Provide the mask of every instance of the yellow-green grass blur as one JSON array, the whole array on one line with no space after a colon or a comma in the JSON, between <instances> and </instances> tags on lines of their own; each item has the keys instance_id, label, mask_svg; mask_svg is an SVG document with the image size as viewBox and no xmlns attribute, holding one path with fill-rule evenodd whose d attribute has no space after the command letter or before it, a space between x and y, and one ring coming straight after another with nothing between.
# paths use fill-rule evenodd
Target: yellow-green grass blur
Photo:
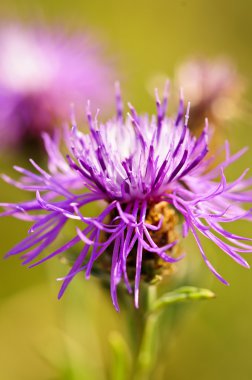
<instances>
[{"instance_id":1,"label":"yellow-green grass blur","mask_svg":"<svg viewBox=\"0 0 252 380\"><path fill-rule=\"evenodd\" d=\"M233 152L246 145L251 149L229 172L229 177L234 178L246 167L252 166L252 108L249 104L252 100L252 51L251 47L252 27L252 2L248 0L235 1L225 0L204 1L200 0L141 0L131 1L71 0L9 0L0 2L0 15L2 23L15 20L27 23L44 23L70 29L89 30L105 43L107 56L112 57L117 68L125 100L129 101L142 111L154 112L153 99L148 89L155 75L173 77L176 66L189 57L201 55L209 58L229 56L247 82L247 90L238 120L227 125L226 136L230 139ZM104 295L95 279L84 281L81 274L75 279L61 301L56 300L59 284L54 279L66 274L67 268L56 259L32 270L22 266L18 258L14 257L0 262L0 378L6 380L102 380L110 378L107 367L111 357L106 345L113 332L125 327L125 313L116 313L109 298ZM203 263L195 244L189 239L186 259L192 270L200 271L200 278L195 285L210 287L217 295L216 300L195 305L189 308L185 317L181 320L169 342L164 342L163 353L152 380L216 379L247 380L252 379L252 363L251 359L252 345L252 271L240 267L228 258L211 243L207 248L211 257L221 272L231 283L231 287L226 287L218 282ZM8 219L0 219L1 233L1 257L15 243L25 236L28 227L24 222ZM26 165L27 159L19 155L5 154L1 159L1 172L12 173L11 166L15 163ZM21 192L1 182L0 193L2 201L13 201L25 198ZM252 226L237 224L236 231L252 234ZM247 259L252 265L252 258Z\"/></svg>"}]
</instances>

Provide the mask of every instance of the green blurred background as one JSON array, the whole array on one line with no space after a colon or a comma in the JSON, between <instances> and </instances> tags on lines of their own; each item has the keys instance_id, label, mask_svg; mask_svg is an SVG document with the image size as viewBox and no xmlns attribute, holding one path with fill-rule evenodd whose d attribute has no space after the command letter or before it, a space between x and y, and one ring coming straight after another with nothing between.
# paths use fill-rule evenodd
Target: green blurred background
<instances>
[{"instance_id":1,"label":"green blurred background","mask_svg":"<svg viewBox=\"0 0 252 380\"><path fill-rule=\"evenodd\" d=\"M227 133L234 151L246 144L252 147L252 108L247 105L252 98L251 73L252 4L251 0L234 1L226 0L212 1L190 0L170 1L160 0L116 1L18 0L9 0L0 2L0 14L3 22L15 19L27 23L36 21L84 31L89 29L106 44L108 55L112 56L118 69L118 77L121 81L125 99L130 101L140 110L153 110L153 100L147 90L148 79L159 73L172 77L176 66L188 57L201 54L207 57L229 56L247 81L248 89L241 120L231 124ZM124 325L125 313L117 314L93 278L85 283L80 275L72 284L60 303L57 299L58 284L54 278L66 274L66 268L56 260L31 270L21 266L17 257L0 263L1 296L0 313L0 378L6 380L40 380L104 379L109 378L105 364L111 359L107 347L108 337ZM170 379L174 380L191 379L211 379L248 380L252 378L252 301L252 271L240 268L212 245L207 248L212 252L219 269L232 285L226 288L216 280L202 264L195 246L189 240L187 260L192 269L200 267L201 279L195 285L210 287L217 295L216 300L191 306L169 341L164 342L163 354L153 379ZM0 220L1 232L1 256L25 235L27 227L24 223L8 219ZM1 183L1 201L21 199L22 194ZM251 166L251 150L234 168L230 175L238 175L244 167ZM16 157L2 157L1 170L11 174L11 166L16 160L20 165L20 158ZM252 232L249 226L237 225L237 231Z\"/></svg>"}]
</instances>

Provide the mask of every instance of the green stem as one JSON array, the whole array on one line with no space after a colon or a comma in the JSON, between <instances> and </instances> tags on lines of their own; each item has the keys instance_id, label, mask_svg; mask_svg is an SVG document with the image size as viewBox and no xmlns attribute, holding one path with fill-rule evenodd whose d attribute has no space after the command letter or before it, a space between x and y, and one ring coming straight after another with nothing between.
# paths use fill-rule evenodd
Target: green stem
<instances>
[{"instance_id":1,"label":"green stem","mask_svg":"<svg viewBox=\"0 0 252 380\"><path fill-rule=\"evenodd\" d=\"M154 335L157 318L158 318L158 314L150 314L149 312L151 309L153 304L156 300L156 286L149 286L147 292L147 307L146 313L142 322L144 324L141 342L136 364L135 374L133 375L134 380L145 380L149 379L150 373L153 366L154 358L154 351L155 341L154 342L155 333Z\"/></svg>"},{"instance_id":2,"label":"green stem","mask_svg":"<svg viewBox=\"0 0 252 380\"><path fill-rule=\"evenodd\" d=\"M157 298L157 287L154 285L152 285L148 287L147 298L147 307L148 311L151 310L152 306L156 300Z\"/></svg>"},{"instance_id":3,"label":"green stem","mask_svg":"<svg viewBox=\"0 0 252 380\"><path fill-rule=\"evenodd\" d=\"M156 286L149 286L147 292L147 309L142 322L143 324L143 332L136 364L136 368L134 376L134 380L149 380L154 365L157 347L156 336L156 329L158 320L161 312L169 306L173 304L181 303L187 301L196 301L206 299L210 299L215 297L214 293L207 289L203 289L189 286L185 286L165 294L158 299L156 297Z\"/></svg>"}]
</instances>

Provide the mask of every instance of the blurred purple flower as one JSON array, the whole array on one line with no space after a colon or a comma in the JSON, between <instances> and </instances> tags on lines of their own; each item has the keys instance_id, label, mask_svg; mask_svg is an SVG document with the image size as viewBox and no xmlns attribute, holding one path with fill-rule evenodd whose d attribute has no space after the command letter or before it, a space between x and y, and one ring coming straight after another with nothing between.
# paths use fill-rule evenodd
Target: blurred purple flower
<instances>
[{"instance_id":1,"label":"blurred purple flower","mask_svg":"<svg viewBox=\"0 0 252 380\"><path fill-rule=\"evenodd\" d=\"M110 92L112 77L112 69L104 61L98 45L83 35L67 36L62 33L49 31L45 29L26 28L16 25L0 28L0 143L2 147L22 144L28 139L38 138L42 130L51 132L61 121L67 117L69 112L70 102L74 102L78 111L83 106L89 98L95 103L106 105L111 97Z\"/></svg>"},{"instance_id":2,"label":"blurred purple flower","mask_svg":"<svg viewBox=\"0 0 252 380\"><path fill-rule=\"evenodd\" d=\"M65 252L81 241L83 246L69 273L65 278L59 295L61 297L72 278L82 270L88 278L95 263L108 254L111 260L110 273L111 294L114 307L119 310L116 287L122 280L130 293L132 290L127 271L129 260L134 260L135 269L134 290L136 308L139 303L139 290L142 264L145 259L153 255L168 263L173 263L182 258L172 254L172 248L178 240L159 243L156 238L163 227L165 215L160 215L155 223L150 223L148 215L150 209L161 202L174 210L183 220L182 236L186 237L189 231L193 234L203 258L210 270L225 284L227 283L209 262L199 237L201 235L210 240L235 261L245 267L249 266L239 253L252 252L251 239L227 231L222 227L227 223L242 219L251 220L251 210L245 211L241 204L252 201L252 191L248 189L252 183L252 178L244 180L247 170L237 179L232 182L227 182L223 171L244 153L244 149L234 155L230 155L228 143L225 147L226 159L212 170L212 158L206 158L208 151L208 134L207 123L199 138L192 137L188 128L189 106L184 118L184 106L181 98L176 119L166 117L167 95L166 90L162 102L157 98L157 115L152 117L138 115L133 107L129 104L130 114L124 119L120 95L117 92L117 116L103 125L99 123L96 116L92 118L89 106L86 113L91 133L84 134L78 130L74 119L71 133L66 138L66 142L70 149L70 154L65 162L59 151L57 141L52 140L48 135L44 136L49 159L49 173L31 161L38 173L34 173L22 168L15 167L23 176L19 183L3 175L4 180L24 190L37 192L34 200L16 204L6 203L0 205L6 210L1 215L11 215L34 223L29 232L29 236L11 250L6 256L27 252L22 256L25 265L38 258L44 249L51 245L61 232L65 224L72 218L82 223L76 230L75 236L50 254L31 265L32 267ZM98 200L104 200L106 204L103 211L95 217L86 217L82 207Z\"/></svg>"},{"instance_id":3,"label":"blurred purple flower","mask_svg":"<svg viewBox=\"0 0 252 380\"><path fill-rule=\"evenodd\" d=\"M238 114L240 108L238 105L242 94L244 90L244 83L234 64L229 59L217 59L213 60L200 58L185 61L177 70L176 74L178 86L182 86L185 94L186 98L190 99L191 104L190 115L190 127L193 131L202 130L202 124L206 116L212 126L222 125L224 120L228 120L234 117Z\"/></svg>"}]
</instances>

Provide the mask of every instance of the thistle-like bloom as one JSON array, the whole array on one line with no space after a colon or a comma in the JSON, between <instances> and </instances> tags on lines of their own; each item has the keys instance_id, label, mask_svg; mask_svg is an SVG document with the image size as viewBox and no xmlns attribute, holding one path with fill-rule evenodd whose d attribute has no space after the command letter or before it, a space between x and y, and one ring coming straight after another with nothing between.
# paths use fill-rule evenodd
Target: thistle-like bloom
<instances>
[{"instance_id":1,"label":"thistle-like bloom","mask_svg":"<svg viewBox=\"0 0 252 380\"><path fill-rule=\"evenodd\" d=\"M190 115L190 127L193 132L198 132L202 130L202 126L204 122L205 117L207 117L211 125L217 126L222 125L224 121L228 120L236 116L238 112L237 102L239 103L244 88L244 84L237 70L231 61L220 59L214 60L200 59L193 59L185 62L179 67L176 73L177 81L179 86L183 86L186 98L190 99L191 104Z\"/></svg>"},{"instance_id":2,"label":"thistle-like bloom","mask_svg":"<svg viewBox=\"0 0 252 380\"><path fill-rule=\"evenodd\" d=\"M242 219L251 220L251 211L245 211L242 207L243 202L251 202L252 193L249 187L252 183L252 179L244 179L247 170L236 180L230 183L225 179L224 170L244 153L244 149L234 155L230 155L228 143L225 148L226 156L224 161L213 169L208 169L213 160L206 158L208 151L208 132L207 123L199 138L191 136L188 126L189 113L188 108L184 118L184 106L181 98L177 115L174 119L166 116L167 96L166 91L162 102L157 98L157 115L152 117L138 115L133 107L129 105L130 114L124 120L120 95L117 92L117 116L105 124L99 123L96 116L92 117L89 106L86 113L90 129L89 135L78 131L74 119L71 134L65 136L71 151L65 162L61 155L56 142L46 135L44 137L49 158L49 173L31 161L38 174L16 167L23 176L18 183L5 176L6 181L24 190L36 192L36 198L31 201L15 204L6 203L1 205L6 209L2 215L11 215L34 223L29 231L29 236L11 250L7 256L15 255L25 251L22 257L24 264L32 263L32 267L70 250L69 254L75 259L70 271L64 279L59 295L61 297L69 283L76 274L82 271L89 277L94 266L105 259L110 271L111 296L115 308L119 310L116 287L122 281L130 293L134 282L134 294L136 308L139 302L139 287L145 265L148 260L157 260L171 264L182 258L173 252L178 240L178 233L174 232L178 223L177 216L182 220L182 237L192 232L202 256L208 267L223 283L228 284L210 263L200 240L200 235L210 240L235 261L244 267L248 267L247 262L241 257L240 253L252 252L251 239L232 233L224 229L223 224ZM62 229L72 219L77 221L76 235L57 249L38 260L42 252L52 244L59 235L63 235ZM104 210L98 215L91 217L86 215L85 206L101 200L105 202ZM134 263L134 281L128 273ZM73 253L73 246L77 253Z\"/></svg>"},{"instance_id":3,"label":"thistle-like bloom","mask_svg":"<svg viewBox=\"0 0 252 380\"><path fill-rule=\"evenodd\" d=\"M41 131L51 131L66 118L69 112L70 103L74 102L77 109L82 109L88 98L94 103L108 105L112 76L112 70L104 61L98 47L88 37L77 35L68 37L58 32L50 32L44 29L30 29L19 26L11 26L0 29L0 135L1 147L13 145L21 145L28 140L40 138Z\"/></svg>"}]
</instances>

